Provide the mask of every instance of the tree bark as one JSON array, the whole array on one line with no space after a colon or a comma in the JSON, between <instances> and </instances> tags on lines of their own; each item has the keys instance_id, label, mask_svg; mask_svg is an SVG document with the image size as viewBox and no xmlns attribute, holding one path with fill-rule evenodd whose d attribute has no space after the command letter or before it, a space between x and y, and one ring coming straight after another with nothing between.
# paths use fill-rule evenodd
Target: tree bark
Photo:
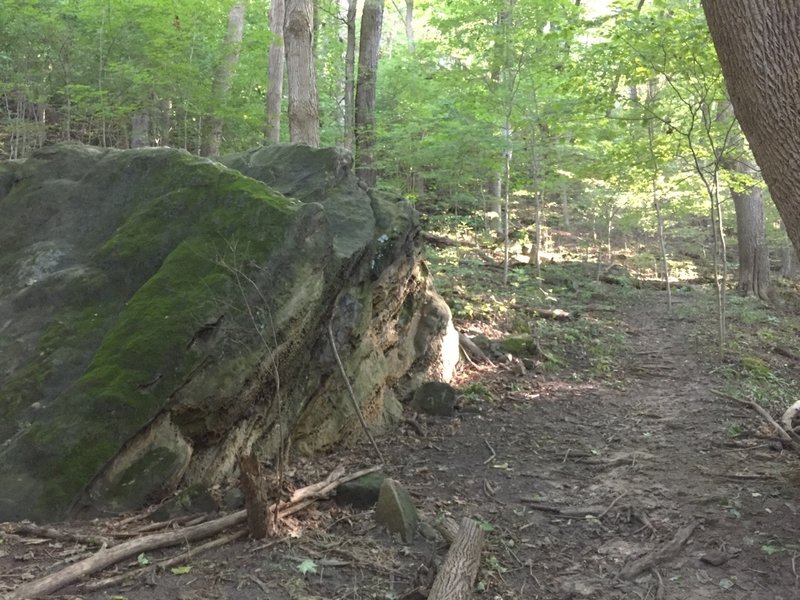
<instances>
[{"instance_id":1,"label":"tree bark","mask_svg":"<svg viewBox=\"0 0 800 600\"><path fill-rule=\"evenodd\" d=\"M313 15L314 9L312 0L286 0L285 11L284 41L285 45L288 91L288 110L290 137L291 142L304 144L314 147L320 147L320 137L319 114L313 47Z\"/></svg>"},{"instance_id":2,"label":"tree bark","mask_svg":"<svg viewBox=\"0 0 800 600\"><path fill-rule=\"evenodd\" d=\"M767 244L762 191L757 185L752 185L743 190L731 190L736 212L739 265L739 280L738 289L744 295L752 295L763 300L769 300L769 280L770 272L769 253ZM741 161L737 161L731 165L733 171L753 177L758 173L751 165Z\"/></svg>"},{"instance_id":3,"label":"tree bark","mask_svg":"<svg viewBox=\"0 0 800 600\"><path fill-rule=\"evenodd\" d=\"M477 522L468 518L463 518L459 532L449 551L428 595L428 600L468 600L473 597L473 587L480 563L480 556L483 543L484 533Z\"/></svg>"},{"instance_id":4,"label":"tree bark","mask_svg":"<svg viewBox=\"0 0 800 600\"><path fill-rule=\"evenodd\" d=\"M347 35L346 44L345 67L344 106L344 147L352 152L354 148L355 132L354 118L355 112L355 60L356 38L356 18L357 4L356 0L348 0L348 4L346 20Z\"/></svg>"},{"instance_id":5,"label":"tree bark","mask_svg":"<svg viewBox=\"0 0 800 600\"><path fill-rule=\"evenodd\" d=\"M223 54L215 71L212 86L212 98L217 106L223 105L231 86L233 75L239 60L241 45L244 33L245 17L245 4L243 0L237 0L229 11L227 32L225 38ZM205 156L219 156L223 133L223 119L216 115L208 115L205 121L205 129L201 150L201 154Z\"/></svg>"},{"instance_id":6,"label":"tree bark","mask_svg":"<svg viewBox=\"0 0 800 600\"><path fill-rule=\"evenodd\" d=\"M406 6L404 22L408 47L411 52L414 52L415 48L415 40L413 22L414 0L406 0L405 6Z\"/></svg>"},{"instance_id":7,"label":"tree bark","mask_svg":"<svg viewBox=\"0 0 800 600\"><path fill-rule=\"evenodd\" d=\"M796 127L800 106L800 46L797 42L797 33L800 29L800 13L795 2L784 0L765 2L761 0L702 0L708 24L719 58L735 112L784 222L789 236L796 249L800 249L800 165L800 128Z\"/></svg>"},{"instance_id":8,"label":"tree bark","mask_svg":"<svg viewBox=\"0 0 800 600\"><path fill-rule=\"evenodd\" d=\"M357 173L368 186L373 187L377 184L377 170L374 165L375 121L375 104L378 60L383 14L383 0L366 0L362 11L358 66L358 76L356 88L355 139Z\"/></svg>"},{"instance_id":9,"label":"tree bark","mask_svg":"<svg viewBox=\"0 0 800 600\"><path fill-rule=\"evenodd\" d=\"M284 0L272 0L269 13L269 25L272 36L268 56L268 85L266 101L266 116L265 143L278 143L280 138L284 69L285 63L283 31L285 16L285 5Z\"/></svg>"},{"instance_id":10,"label":"tree bark","mask_svg":"<svg viewBox=\"0 0 800 600\"><path fill-rule=\"evenodd\" d=\"M140 148L150 146L150 116L147 110L143 109L134 113L131 117L131 135L130 148Z\"/></svg>"},{"instance_id":11,"label":"tree bark","mask_svg":"<svg viewBox=\"0 0 800 600\"><path fill-rule=\"evenodd\" d=\"M266 479L256 456L252 454L238 456L238 464L240 472L240 486L244 495L247 514L248 529L253 539L262 539L273 533L270 520L269 501L266 485Z\"/></svg>"}]
</instances>

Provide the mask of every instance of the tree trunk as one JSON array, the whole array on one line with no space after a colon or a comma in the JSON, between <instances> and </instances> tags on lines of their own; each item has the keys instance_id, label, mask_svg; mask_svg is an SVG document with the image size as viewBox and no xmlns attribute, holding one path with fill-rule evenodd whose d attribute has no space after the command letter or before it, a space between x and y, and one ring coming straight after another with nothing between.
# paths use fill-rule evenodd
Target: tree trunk
<instances>
[{"instance_id":1,"label":"tree trunk","mask_svg":"<svg viewBox=\"0 0 800 600\"><path fill-rule=\"evenodd\" d=\"M405 20L404 18L407 42L410 51L414 53L415 43L413 23L414 0L406 0Z\"/></svg>"},{"instance_id":2,"label":"tree trunk","mask_svg":"<svg viewBox=\"0 0 800 600\"><path fill-rule=\"evenodd\" d=\"M320 141L319 115L313 47L313 0L286 0L284 37L286 57L288 92L288 110L290 137L291 142L304 144L314 147L319 147Z\"/></svg>"},{"instance_id":3,"label":"tree trunk","mask_svg":"<svg viewBox=\"0 0 800 600\"><path fill-rule=\"evenodd\" d=\"M272 36L268 57L268 85L266 101L266 116L265 143L278 143L280 138L284 69L284 52L283 29L285 17L285 7L284 0L272 0L269 13L269 25Z\"/></svg>"},{"instance_id":4,"label":"tree trunk","mask_svg":"<svg viewBox=\"0 0 800 600\"><path fill-rule=\"evenodd\" d=\"M377 184L377 170L374 165L373 149L375 140L375 104L378 58L383 16L383 0L366 0L362 14L359 48L358 75L356 89L355 138L357 173L368 186L373 187Z\"/></svg>"},{"instance_id":5,"label":"tree trunk","mask_svg":"<svg viewBox=\"0 0 800 600\"><path fill-rule=\"evenodd\" d=\"M130 148L136 148L146 147L150 146L150 116L147 110L142 109L134 113L131 117L131 135Z\"/></svg>"},{"instance_id":6,"label":"tree trunk","mask_svg":"<svg viewBox=\"0 0 800 600\"><path fill-rule=\"evenodd\" d=\"M760 0L702 0L703 6L736 114L776 205L785 223L788 234L796 249L800 249L800 168L800 128L793 126L800 111L800 47L797 43L796 31L800 31L800 15L796 3L787 1L767 2Z\"/></svg>"},{"instance_id":7,"label":"tree trunk","mask_svg":"<svg viewBox=\"0 0 800 600\"><path fill-rule=\"evenodd\" d=\"M785 234L786 232L783 222L781 221L780 226L784 236L784 242L781 251L781 268L780 275L784 278L790 278L794 276L797 265L797 253L792 243Z\"/></svg>"},{"instance_id":8,"label":"tree trunk","mask_svg":"<svg viewBox=\"0 0 800 600\"><path fill-rule=\"evenodd\" d=\"M739 263L739 291L744 295L752 295L764 300L769 300L769 253L767 244L762 191L756 184L739 191L731 189L736 214ZM734 171L754 177L757 172L752 166L737 160L731 167Z\"/></svg>"},{"instance_id":9,"label":"tree trunk","mask_svg":"<svg viewBox=\"0 0 800 600\"><path fill-rule=\"evenodd\" d=\"M354 148L355 132L354 118L355 112L354 96L355 80L355 59L356 37L356 16L357 4L356 0L348 0L346 23L347 33L345 63L344 109L344 147L352 152Z\"/></svg>"},{"instance_id":10,"label":"tree trunk","mask_svg":"<svg viewBox=\"0 0 800 600\"><path fill-rule=\"evenodd\" d=\"M212 86L212 99L217 106L223 106L230 89L234 72L238 63L244 31L245 19L245 4L243 0L237 0L230 10L228 17L228 24L223 54L215 71ZM222 142L223 126L223 119L216 115L210 115L206 117L201 154L205 156L218 156Z\"/></svg>"}]
</instances>

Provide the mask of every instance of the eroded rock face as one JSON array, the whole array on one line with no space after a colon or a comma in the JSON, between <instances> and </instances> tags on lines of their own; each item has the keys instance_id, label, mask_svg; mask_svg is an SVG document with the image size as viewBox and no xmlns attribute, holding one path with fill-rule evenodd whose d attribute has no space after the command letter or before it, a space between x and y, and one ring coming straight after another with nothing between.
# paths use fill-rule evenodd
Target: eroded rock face
<instances>
[{"instance_id":1,"label":"eroded rock face","mask_svg":"<svg viewBox=\"0 0 800 600\"><path fill-rule=\"evenodd\" d=\"M278 449L280 431L297 450L311 452L362 436L329 340L329 326L367 421L379 429L400 413L400 402L424 379L448 380L457 359L457 340L446 306L433 290L420 255L416 214L406 200L362 189L350 171L349 157L339 151L293 146L268 147L227 159L228 167L172 149L107 150L71 145L45 149L26 161L0 163L0 449L0 520L26 518L53 519L89 509L114 511L136 507L190 483L222 484L231 476L238 452L252 449L266 458Z\"/></svg>"}]
</instances>

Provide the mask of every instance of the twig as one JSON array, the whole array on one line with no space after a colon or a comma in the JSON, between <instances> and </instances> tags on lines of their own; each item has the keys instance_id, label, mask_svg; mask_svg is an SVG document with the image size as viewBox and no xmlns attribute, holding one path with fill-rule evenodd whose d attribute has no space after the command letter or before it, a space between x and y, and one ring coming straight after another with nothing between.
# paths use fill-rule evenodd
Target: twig
<instances>
[{"instance_id":1,"label":"twig","mask_svg":"<svg viewBox=\"0 0 800 600\"><path fill-rule=\"evenodd\" d=\"M523 498L520 500L526 503L532 509L544 512L549 512L568 517L584 517L593 515L597 515L603 511L604 507L600 506L576 507L559 507L551 505L543 504Z\"/></svg>"},{"instance_id":2,"label":"twig","mask_svg":"<svg viewBox=\"0 0 800 600\"><path fill-rule=\"evenodd\" d=\"M483 462L484 465L487 464L496 458L497 454L493 448L485 438L483 440L485 444L491 452L491 456L485 460Z\"/></svg>"},{"instance_id":3,"label":"twig","mask_svg":"<svg viewBox=\"0 0 800 600\"><path fill-rule=\"evenodd\" d=\"M622 498L627 495L627 491L625 491L614 499L611 503L597 518L600 519L606 515L615 505Z\"/></svg>"},{"instance_id":4,"label":"twig","mask_svg":"<svg viewBox=\"0 0 800 600\"><path fill-rule=\"evenodd\" d=\"M348 376L345 370L339 354L336 345L331 323L329 321L328 328L328 333L333 352L342 375L346 384L352 404L364 431L376 452L378 458L382 464L385 464L384 458L373 437L368 427L357 401Z\"/></svg>"},{"instance_id":5,"label":"twig","mask_svg":"<svg viewBox=\"0 0 800 600\"><path fill-rule=\"evenodd\" d=\"M658 581L658 584L655 596L656 600L664 600L666 595L666 594L662 577L660 573L656 568L650 569L655 575Z\"/></svg>"}]
</instances>

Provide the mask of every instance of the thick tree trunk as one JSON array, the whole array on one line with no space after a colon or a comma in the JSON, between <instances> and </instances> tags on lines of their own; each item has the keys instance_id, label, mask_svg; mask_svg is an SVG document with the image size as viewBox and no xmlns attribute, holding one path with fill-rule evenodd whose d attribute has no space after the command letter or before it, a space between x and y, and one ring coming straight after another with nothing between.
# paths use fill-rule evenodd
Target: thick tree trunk
<instances>
[{"instance_id":1,"label":"thick tree trunk","mask_svg":"<svg viewBox=\"0 0 800 600\"><path fill-rule=\"evenodd\" d=\"M286 54L288 93L288 110L290 137L292 143L300 143L319 148L320 139L319 115L313 47L313 0L286 0L284 38Z\"/></svg>"},{"instance_id":2,"label":"thick tree trunk","mask_svg":"<svg viewBox=\"0 0 800 600\"><path fill-rule=\"evenodd\" d=\"M752 295L765 300L769 300L769 253L767 244L762 191L758 186L754 185L740 191L731 190L736 212L739 262L739 291L745 295ZM756 171L752 166L740 161L730 166L737 172L755 177Z\"/></svg>"},{"instance_id":3,"label":"thick tree trunk","mask_svg":"<svg viewBox=\"0 0 800 600\"><path fill-rule=\"evenodd\" d=\"M223 54L215 71L212 86L212 98L218 107L224 105L226 98L231 86L233 75L239 60L240 50L244 32L245 18L245 4L243 0L237 0L232 7L228 16L228 25L224 45ZM223 133L223 119L215 115L209 115L205 121L205 129L201 154L205 156L219 156Z\"/></svg>"},{"instance_id":4,"label":"thick tree trunk","mask_svg":"<svg viewBox=\"0 0 800 600\"><path fill-rule=\"evenodd\" d=\"M800 46L797 42L797 33L800 29L800 13L795 2L784 0L768 2L761 0L702 0L703 5L734 109L774 201L780 212L795 248L800 249L800 136L797 120L800 108Z\"/></svg>"},{"instance_id":5,"label":"thick tree trunk","mask_svg":"<svg viewBox=\"0 0 800 600\"><path fill-rule=\"evenodd\" d=\"M373 187L377 184L377 170L374 165L373 149L375 140L375 104L378 58L383 16L383 0L366 0L362 14L359 48L358 75L356 90L355 134L356 157L357 173L368 186Z\"/></svg>"},{"instance_id":6,"label":"thick tree trunk","mask_svg":"<svg viewBox=\"0 0 800 600\"><path fill-rule=\"evenodd\" d=\"M357 4L356 0L348 0L346 23L347 33L345 63L344 108L344 147L352 152L354 148L355 132L354 116L355 112L355 60L356 38L356 18Z\"/></svg>"},{"instance_id":7,"label":"thick tree trunk","mask_svg":"<svg viewBox=\"0 0 800 600\"><path fill-rule=\"evenodd\" d=\"M265 143L278 143L280 138L284 69L284 52L283 29L285 18L285 5L284 0L272 0L269 13L269 25L272 36L268 56L268 85L266 101L266 116Z\"/></svg>"}]
</instances>

